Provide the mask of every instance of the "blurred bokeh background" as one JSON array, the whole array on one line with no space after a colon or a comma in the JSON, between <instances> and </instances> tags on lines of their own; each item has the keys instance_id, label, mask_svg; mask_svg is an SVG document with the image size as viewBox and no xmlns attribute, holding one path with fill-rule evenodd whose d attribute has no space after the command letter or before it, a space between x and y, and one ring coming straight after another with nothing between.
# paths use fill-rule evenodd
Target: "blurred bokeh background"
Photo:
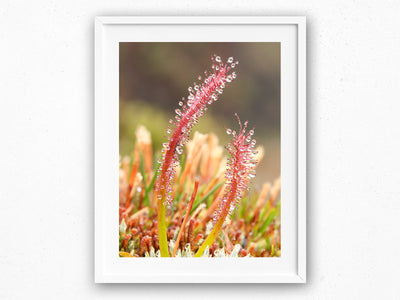
<instances>
[{"instance_id":1,"label":"blurred bokeh background","mask_svg":"<svg viewBox=\"0 0 400 300\"><path fill-rule=\"evenodd\" d=\"M224 91L217 102L213 103L193 130L203 133L214 132L220 140L220 144L224 145L229 142L229 137L223 127L235 129L239 126L233 113L237 113L242 121L249 120L249 127L256 126L255 135L258 145L262 145L265 150L265 155L257 170L256 186L266 181L272 181L280 176L280 52L280 43L120 43L119 52L120 138L120 154L124 155L132 153L135 140L135 131L138 124L144 125L151 131L153 142L153 149L158 155L162 144L166 140L165 136L169 118L174 118L174 111L180 99L187 96L187 90L205 70L211 70L211 62L210 58L212 54L220 55L223 61L232 56L239 61L236 71L238 76Z\"/></svg>"}]
</instances>

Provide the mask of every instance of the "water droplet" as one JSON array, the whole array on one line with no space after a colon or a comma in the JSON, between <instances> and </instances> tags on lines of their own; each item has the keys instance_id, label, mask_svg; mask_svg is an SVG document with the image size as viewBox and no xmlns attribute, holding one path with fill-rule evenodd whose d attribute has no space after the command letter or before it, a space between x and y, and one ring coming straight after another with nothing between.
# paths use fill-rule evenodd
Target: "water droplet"
<instances>
[{"instance_id":1,"label":"water droplet","mask_svg":"<svg viewBox=\"0 0 400 300\"><path fill-rule=\"evenodd\" d=\"M228 76L227 76L226 80L227 82L231 82L232 80L232 76L230 75Z\"/></svg>"},{"instance_id":2,"label":"water droplet","mask_svg":"<svg viewBox=\"0 0 400 300\"><path fill-rule=\"evenodd\" d=\"M176 109L175 112L177 115L181 116L181 112L180 109Z\"/></svg>"},{"instance_id":3,"label":"water droplet","mask_svg":"<svg viewBox=\"0 0 400 300\"><path fill-rule=\"evenodd\" d=\"M181 101L177 104L179 104L179 106L183 106L183 102Z\"/></svg>"},{"instance_id":4,"label":"water droplet","mask_svg":"<svg viewBox=\"0 0 400 300\"><path fill-rule=\"evenodd\" d=\"M229 57L227 61L228 63L232 63L233 61L233 57Z\"/></svg>"},{"instance_id":5,"label":"water droplet","mask_svg":"<svg viewBox=\"0 0 400 300\"><path fill-rule=\"evenodd\" d=\"M232 132L232 130L231 129L227 129L226 132L227 134L231 134Z\"/></svg>"},{"instance_id":6,"label":"water droplet","mask_svg":"<svg viewBox=\"0 0 400 300\"><path fill-rule=\"evenodd\" d=\"M216 56L215 59L216 62L221 62L221 60L220 56Z\"/></svg>"},{"instance_id":7,"label":"water droplet","mask_svg":"<svg viewBox=\"0 0 400 300\"><path fill-rule=\"evenodd\" d=\"M201 80L202 77L200 76L198 76L198 80Z\"/></svg>"},{"instance_id":8,"label":"water droplet","mask_svg":"<svg viewBox=\"0 0 400 300\"><path fill-rule=\"evenodd\" d=\"M255 134L254 133L254 130L250 130L249 133L251 135Z\"/></svg>"},{"instance_id":9,"label":"water droplet","mask_svg":"<svg viewBox=\"0 0 400 300\"><path fill-rule=\"evenodd\" d=\"M231 64L231 68L235 68L236 64L232 63L234 64Z\"/></svg>"},{"instance_id":10,"label":"water droplet","mask_svg":"<svg viewBox=\"0 0 400 300\"><path fill-rule=\"evenodd\" d=\"M169 123L172 124L173 122L172 118L171 120L170 118Z\"/></svg>"},{"instance_id":11,"label":"water droplet","mask_svg":"<svg viewBox=\"0 0 400 300\"><path fill-rule=\"evenodd\" d=\"M167 133L170 134L171 132L171 130L169 129L167 129Z\"/></svg>"},{"instance_id":12,"label":"water droplet","mask_svg":"<svg viewBox=\"0 0 400 300\"><path fill-rule=\"evenodd\" d=\"M237 76L235 72L234 72L231 74L233 79L235 79Z\"/></svg>"},{"instance_id":13,"label":"water droplet","mask_svg":"<svg viewBox=\"0 0 400 300\"><path fill-rule=\"evenodd\" d=\"M177 149L176 150L178 154L182 154L183 151L181 147L179 146L175 148Z\"/></svg>"}]
</instances>

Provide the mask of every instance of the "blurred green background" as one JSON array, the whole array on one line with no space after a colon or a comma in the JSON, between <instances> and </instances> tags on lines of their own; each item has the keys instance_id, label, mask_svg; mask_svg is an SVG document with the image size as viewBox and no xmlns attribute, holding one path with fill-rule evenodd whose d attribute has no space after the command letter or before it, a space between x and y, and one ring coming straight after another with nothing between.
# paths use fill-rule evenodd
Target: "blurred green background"
<instances>
[{"instance_id":1,"label":"blurred green background","mask_svg":"<svg viewBox=\"0 0 400 300\"><path fill-rule=\"evenodd\" d=\"M199 122L192 130L204 133L214 132L218 137L222 146L229 142L229 137L226 133L224 127L235 129L239 126L233 113L238 113L242 123L248 119L250 127L256 126L255 135L258 145L262 145L265 150L265 155L257 170L256 184L260 185L265 181L271 181L280 176L280 43L120 43L119 50L120 142L120 154L124 155L132 153L135 140L135 130L138 124L144 125L151 131L154 151L158 155L162 143L166 141L165 135L169 119L174 117L174 111L180 99L188 95L187 89L196 81L199 75L203 75L205 70L211 70L211 55L218 54L224 62L228 57L232 56L240 62L235 71L239 75L224 91L217 102L213 103Z\"/></svg>"}]
</instances>

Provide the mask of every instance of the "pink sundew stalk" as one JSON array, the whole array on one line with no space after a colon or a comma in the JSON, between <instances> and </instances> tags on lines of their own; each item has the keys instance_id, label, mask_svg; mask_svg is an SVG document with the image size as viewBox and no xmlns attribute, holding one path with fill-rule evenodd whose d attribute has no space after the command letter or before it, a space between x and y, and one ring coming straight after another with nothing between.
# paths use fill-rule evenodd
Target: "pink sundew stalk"
<instances>
[{"instance_id":1,"label":"pink sundew stalk","mask_svg":"<svg viewBox=\"0 0 400 300\"><path fill-rule=\"evenodd\" d=\"M251 138L254 133L254 128L247 133L246 134L247 121L245 122L243 127L236 113L240 127L240 131L237 133L227 128L227 133L233 135L231 142L226 147L231 156L227 163L227 170L225 175L226 181L226 191L220 201L213 220L213 228L207 238L197 252L195 257L201 257L207 247L210 247L216 238L222 227L227 217L230 216L239 203L245 190L248 190L248 181L255 176L255 170L254 169L257 163L255 156L257 152L254 148L257 140Z\"/></svg>"},{"instance_id":2,"label":"pink sundew stalk","mask_svg":"<svg viewBox=\"0 0 400 300\"><path fill-rule=\"evenodd\" d=\"M183 97L179 104L181 108L176 109L175 121L171 119L167 132L169 142L163 144L162 155L161 159L159 160L160 166L158 170L155 187L155 194L158 204L158 228L160 251L162 257L169 257L165 220L166 206L171 206L172 202L172 191L175 169L179 164L179 156L183 151L183 147L188 140L193 127L204 113L209 105L216 101L227 84L237 77L235 72L227 73L239 63L234 61L230 56L225 64L218 55L211 56L213 62L212 67L213 71L211 73L206 71L204 81L199 75L198 79L200 83L194 83L193 87L188 87L189 95L186 101Z\"/></svg>"}]
</instances>

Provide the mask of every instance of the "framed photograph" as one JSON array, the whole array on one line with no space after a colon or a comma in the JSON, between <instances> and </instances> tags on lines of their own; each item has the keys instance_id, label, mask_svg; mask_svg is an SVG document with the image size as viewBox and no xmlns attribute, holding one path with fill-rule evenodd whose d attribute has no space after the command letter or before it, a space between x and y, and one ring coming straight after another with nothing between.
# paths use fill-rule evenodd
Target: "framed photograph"
<instances>
[{"instance_id":1,"label":"framed photograph","mask_svg":"<svg viewBox=\"0 0 400 300\"><path fill-rule=\"evenodd\" d=\"M95 283L306 283L306 17L96 17L95 25Z\"/></svg>"}]
</instances>

